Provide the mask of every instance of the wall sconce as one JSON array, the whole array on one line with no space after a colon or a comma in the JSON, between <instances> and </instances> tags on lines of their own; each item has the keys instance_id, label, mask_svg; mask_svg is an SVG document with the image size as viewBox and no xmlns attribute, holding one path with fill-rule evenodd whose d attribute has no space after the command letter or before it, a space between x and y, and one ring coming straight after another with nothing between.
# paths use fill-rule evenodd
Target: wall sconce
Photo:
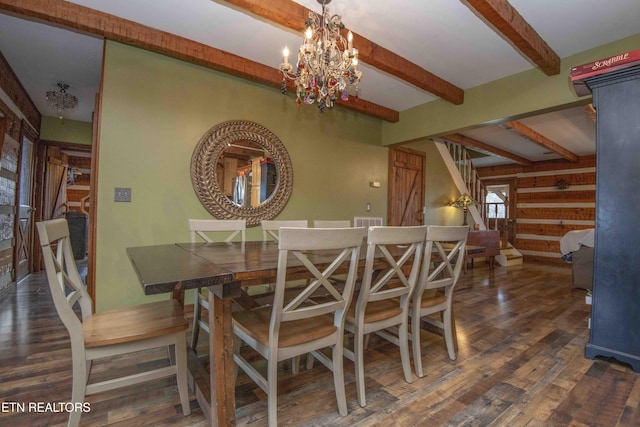
<instances>
[{"instance_id":1,"label":"wall sconce","mask_svg":"<svg viewBox=\"0 0 640 427\"><path fill-rule=\"evenodd\" d=\"M476 203L470 195L465 193L466 194L461 195L458 199L450 204L450 206L463 209L463 225L467 225L467 217L468 207Z\"/></svg>"}]
</instances>

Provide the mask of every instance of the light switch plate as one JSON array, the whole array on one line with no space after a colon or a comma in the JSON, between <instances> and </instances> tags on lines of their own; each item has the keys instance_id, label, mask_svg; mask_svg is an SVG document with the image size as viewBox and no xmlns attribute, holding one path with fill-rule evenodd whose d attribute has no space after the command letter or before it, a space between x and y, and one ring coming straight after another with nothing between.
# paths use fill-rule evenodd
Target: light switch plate
<instances>
[{"instance_id":1,"label":"light switch plate","mask_svg":"<svg viewBox=\"0 0 640 427\"><path fill-rule=\"evenodd\" d=\"M131 202L131 188L121 188L117 187L115 188L114 201L117 202Z\"/></svg>"}]
</instances>

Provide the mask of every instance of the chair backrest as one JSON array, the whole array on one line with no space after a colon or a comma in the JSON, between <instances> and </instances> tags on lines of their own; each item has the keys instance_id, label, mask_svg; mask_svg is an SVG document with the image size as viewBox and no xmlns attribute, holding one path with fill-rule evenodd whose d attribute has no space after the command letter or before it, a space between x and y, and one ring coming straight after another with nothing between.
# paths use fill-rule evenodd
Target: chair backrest
<instances>
[{"instance_id":1,"label":"chair backrest","mask_svg":"<svg viewBox=\"0 0 640 427\"><path fill-rule=\"evenodd\" d=\"M342 328L344 324L344 316L352 296L358 267L360 247L362 243L362 231L356 228L339 229L283 228L280 231L278 268L270 329L270 339L277 338L282 322L307 319L334 313L334 326ZM306 285L294 288L286 288L288 266L294 260L303 264L300 268L308 270L314 278L307 281ZM328 279L340 268L347 268L348 271L344 286L339 289ZM322 301L313 301L309 300L319 289L325 292ZM285 291L287 295L287 302L285 306ZM322 254L315 253L322 250Z\"/></svg>"},{"instance_id":2,"label":"chair backrest","mask_svg":"<svg viewBox=\"0 0 640 427\"><path fill-rule=\"evenodd\" d=\"M277 241L279 240L279 232L282 227L308 228L308 220L262 220L261 223L263 241L267 241L271 238Z\"/></svg>"},{"instance_id":3,"label":"chair backrest","mask_svg":"<svg viewBox=\"0 0 640 427\"><path fill-rule=\"evenodd\" d=\"M68 224L66 219L55 219L38 223L36 225L38 232L49 286L57 313L70 334L72 344L83 343L82 323L73 308L77 302L81 310L81 316L82 322L92 315L92 301L78 272L71 246Z\"/></svg>"},{"instance_id":4,"label":"chair backrest","mask_svg":"<svg viewBox=\"0 0 640 427\"><path fill-rule=\"evenodd\" d=\"M436 226L432 225L427 227L426 244L424 254L424 259L419 280L415 291L419 298L426 289L444 288L445 294L449 300L454 287L460 276L464 261L467 238L469 230L469 226Z\"/></svg>"},{"instance_id":5,"label":"chair backrest","mask_svg":"<svg viewBox=\"0 0 640 427\"><path fill-rule=\"evenodd\" d=\"M426 234L428 226L380 226L368 228L366 262L356 308L357 316L364 317L366 306L370 302L396 298L400 298L400 304L403 309L407 307L408 301L415 286L418 278ZM382 253L385 264L381 264L381 258L376 258L377 254ZM406 269L411 265L408 278L406 274Z\"/></svg>"},{"instance_id":6,"label":"chair backrest","mask_svg":"<svg viewBox=\"0 0 640 427\"><path fill-rule=\"evenodd\" d=\"M351 226L349 220L314 220L313 224L314 228L350 228Z\"/></svg>"},{"instance_id":7,"label":"chair backrest","mask_svg":"<svg viewBox=\"0 0 640 427\"><path fill-rule=\"evenodd\" d=\"M354 217L354 227L363 227L367 228L371 226L383 226L383 218L381 217Z\"/></svg>"},{"instance_id":8,"label":"chair backrest","mask_svg":"<svg viewBox=\"0 0 640 427\"><path fill-rule=\"evenodd\" d=\"M192 243L195 243L199 237L206 242L213 242L212 236L219 234L223 236L225 242L230 242L240 233L242 243L246 238L246 220L228 220L206 219L189 219L190 238Z\"/></svg>"}]
</instances>

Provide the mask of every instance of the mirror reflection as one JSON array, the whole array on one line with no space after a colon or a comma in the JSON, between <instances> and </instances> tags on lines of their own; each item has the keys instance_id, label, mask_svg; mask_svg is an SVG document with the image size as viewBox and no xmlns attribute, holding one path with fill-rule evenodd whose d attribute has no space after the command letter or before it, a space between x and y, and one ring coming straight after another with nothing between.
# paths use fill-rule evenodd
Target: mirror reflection
<instances>
[{"instance_id":1,"label":"mirror reflection","mask_svg":"<svg viewBox=\"0 0 640 427\"><path fill-rule=\"evenodd\" d=\"M269 152L263 147L251 141L237 140L228 144L217 160L216 165L216 178L218 185L230 202L239 207L244 208L256 207L267 201L274 193L277 187L278 175L276 166Z\"/></svg>"},{"instance_id":2,"label":"mirror reflection","mask_svg":"<svg viewBox=\"0 0 640 427\"><path fill-rule=\"evenodd\" d=\"M276 135L260 124L244 120L232 120L217 124L206 132L195 147L191 161L191 180L198 199L212 216L219 219L245 219L248 227L259 226L261 221L275 218L283 209L291 196L293 184L293 170L291 160L285 147Z\"/></svg>"}]
</instances>

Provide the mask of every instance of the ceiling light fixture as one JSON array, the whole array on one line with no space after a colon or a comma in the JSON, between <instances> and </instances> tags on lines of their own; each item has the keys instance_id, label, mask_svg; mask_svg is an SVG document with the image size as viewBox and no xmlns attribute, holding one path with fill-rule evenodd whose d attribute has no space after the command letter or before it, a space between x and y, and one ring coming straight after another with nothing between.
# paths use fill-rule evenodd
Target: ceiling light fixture
<instances>
[{"instance_id":1,"label":"ceiling light fixture","mask_svg":"<svg viewBox=\"0 0 640 427\"><path fill-rule=\"evenodd\" d=\"M283 51L284 63L280 64L280 69L283 73L282 92L286 93L287 80L292 80L296 88L296 105L311 104L317 101L319 110L324 113L325 107L331 109L339 96L342 101L348 101L349 97L348 89L352 88L356 99L358 98L358 85L363 73L357 69L358 59L358 50L354 48L352 43L353 35L349 30L346 40L340 33L344 26L339 15L330 15L329 10L326 6L332 0L317 0L322 6L322 17L310 11L309 17L305 22L307 29L304 35L302 44L298 52L298 58L295 67L288 61L289 51L286 46Z\"/></svg>"},{"instance_id":2,"label":"ceiling light fixture","mask_svg":"<svg viewBox=\"0 0 640 427\"><path fill-rule=\"evenodd\" d=\"M48 106L56 111L56 115L61 119L65 113L76 108L78 104L78 99L73 95L66 93L66 91L70 85L58 82L57 85L60 90L58 91L47 91L46 98Z\"/></svg>"}]
</instances>

